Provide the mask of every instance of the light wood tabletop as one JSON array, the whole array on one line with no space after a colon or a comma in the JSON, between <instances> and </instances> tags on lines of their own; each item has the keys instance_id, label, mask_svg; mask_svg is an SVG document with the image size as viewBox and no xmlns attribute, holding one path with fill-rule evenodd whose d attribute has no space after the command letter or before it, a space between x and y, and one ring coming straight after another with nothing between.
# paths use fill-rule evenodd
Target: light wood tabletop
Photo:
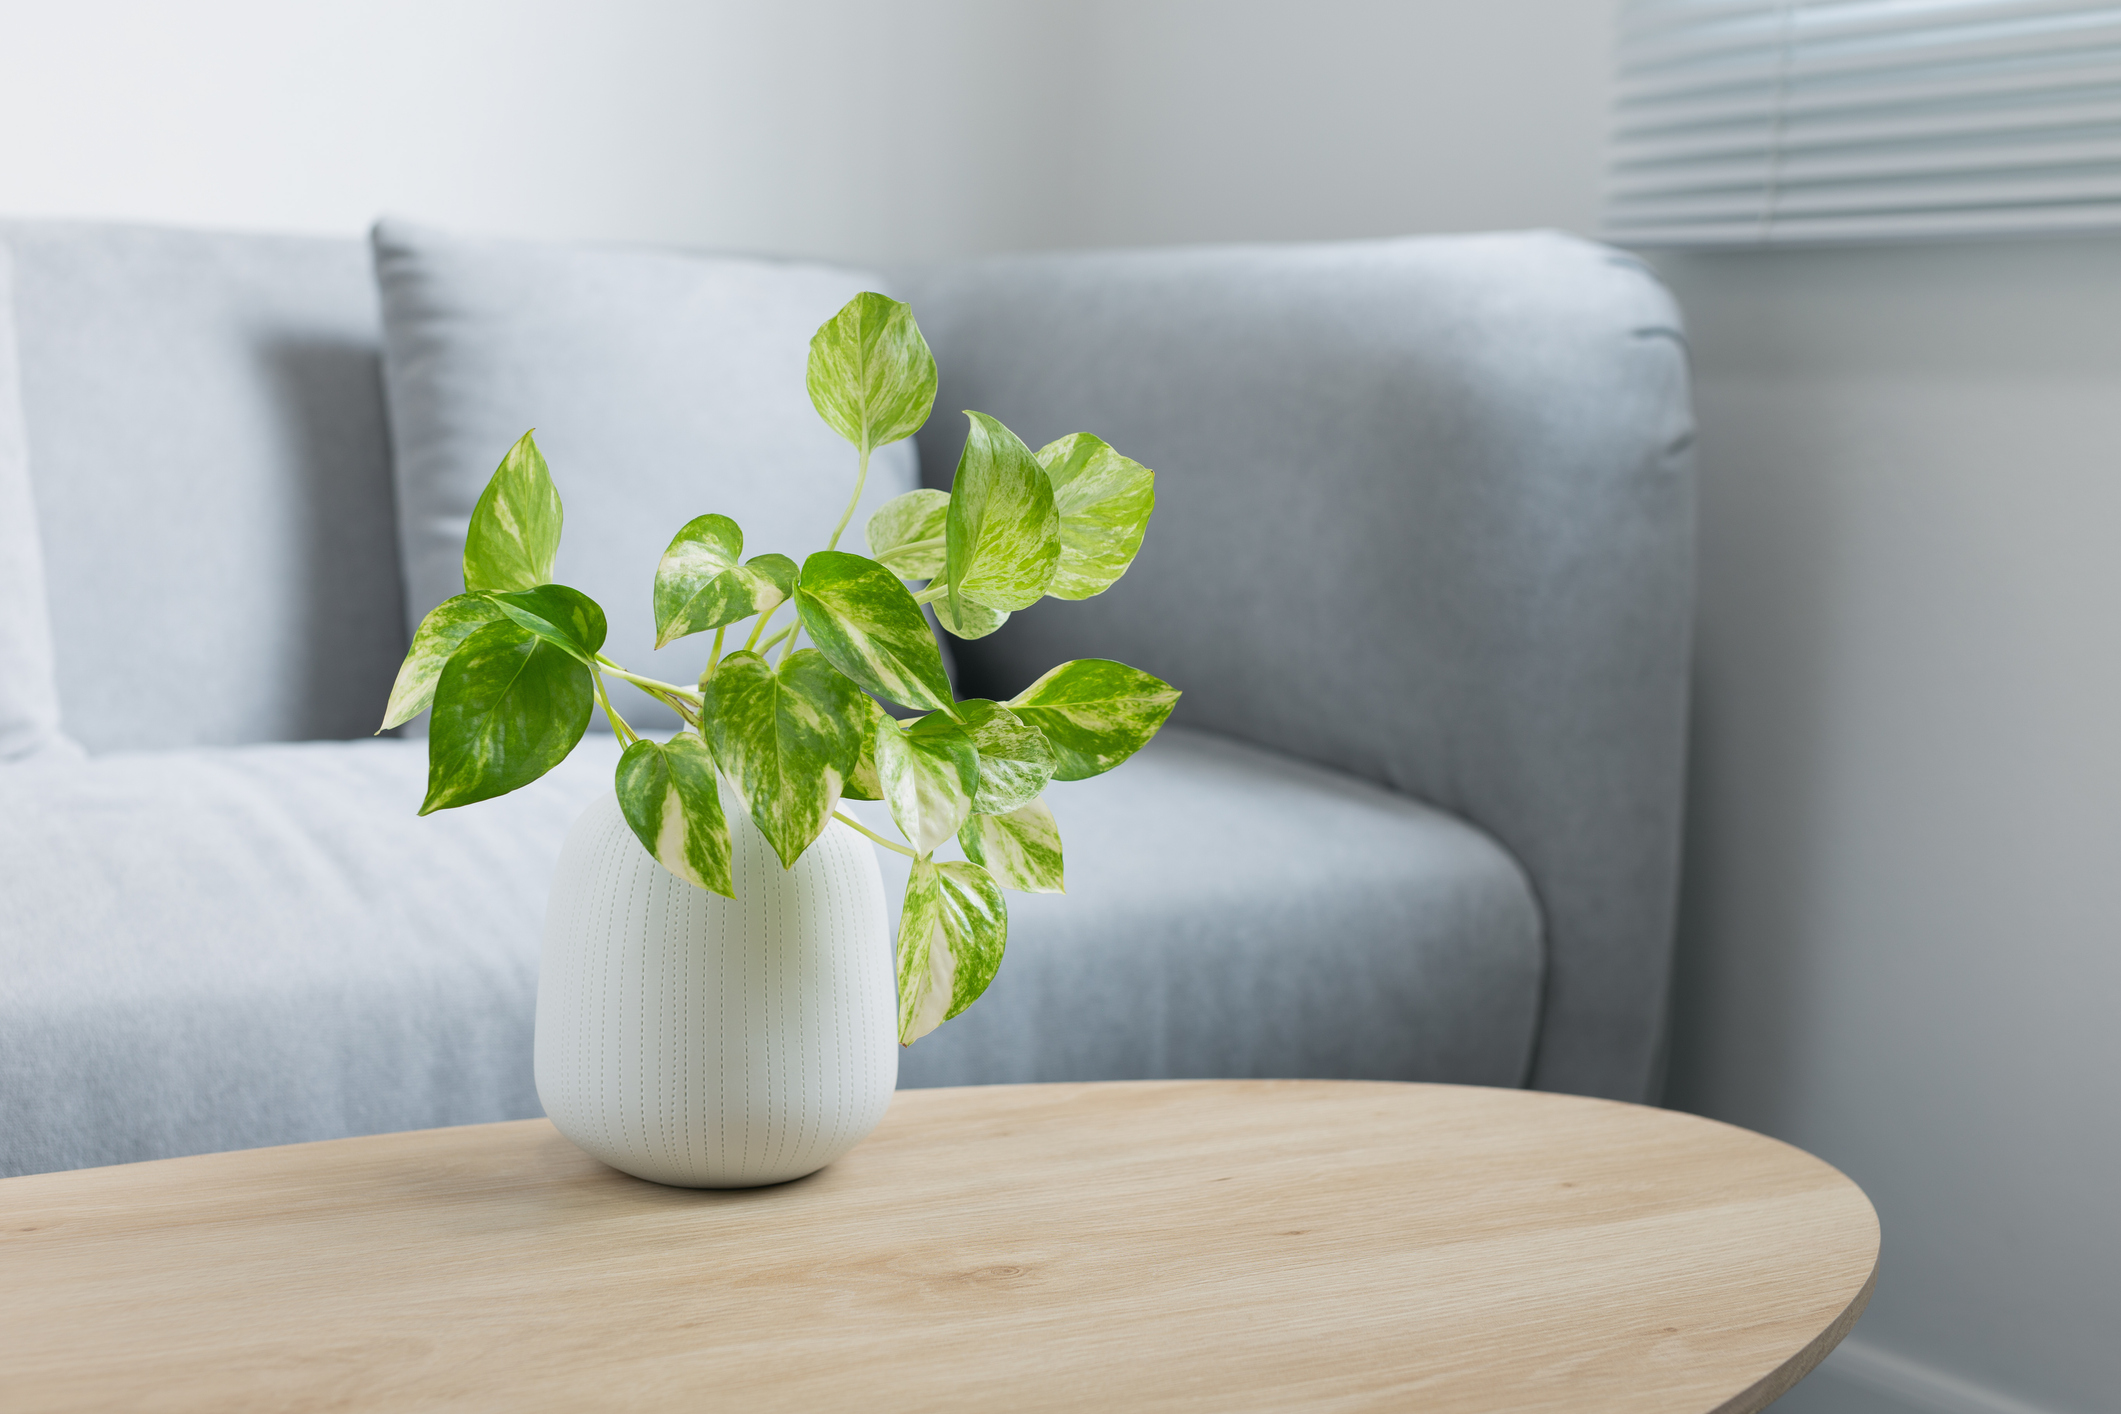
<instances>
[{"instance_id":1,"label":"light wood tabletop","mask_svg":"<svg viewBox=\"0 0 2121 1414\"><path fill-rule=\"evenodd\" d=\"M1387 1083L1203 1081L902 1091L874 1135L818 1175L774 1188L714 1193L661 1187L602 1167L538 1120L328 1142L0 1180L0 1402L10 1411L373 1409L1111 1410L1750 1411L1766 1406L1840 1341L1870 1295L1879 1247L1874 1212L1859 1189L1828 1165L1770 1138L1674 1112L1533 1092Z\"/></svg>"}]
</instances>

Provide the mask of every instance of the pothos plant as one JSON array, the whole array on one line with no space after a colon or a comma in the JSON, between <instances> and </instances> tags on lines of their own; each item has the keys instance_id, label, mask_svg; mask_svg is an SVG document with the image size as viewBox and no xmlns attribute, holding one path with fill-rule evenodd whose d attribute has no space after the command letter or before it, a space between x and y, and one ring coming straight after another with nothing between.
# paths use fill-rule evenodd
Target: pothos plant
<instances>
[{"instance_id":1,"label":"pothos plant","mask_svg":"<svg viewBox=\"0 0 2121 1414\"><path fill-rule=\"evenodd\" d=\"M835 818L912 861L898 932L899 1040L907 1045L976 1001L995 975L1007 938L1004 890L1062 891L1062 843L1042 793L1049 781L1093 777L1125 761L1159 730L1180 694L1155 676L1107 659L1057 665L1008 702L956 698L923 606L956 638L978 639L1044 596L1078 601L1106 591L1133 562L1154 506L1154 474L1087 432L1068 435L1034 453L997 419L974 411L950 492L915 490L888 501L866 524L869 558L837 548L861 498L872 454L923 426L936 396L936 364L906 304L864 292L820 328L810 344L806 386L819 415L857 450L853 492L823 548L798 563L778 552L744 558L744 531L728 515L703 514L680 528L655 569L652 599L658 646L712 630L712 647L695 686L645 678L603 655L607 616L586 594L551 581L563 510L544 458L527 432L499 464L472 513L463 555L465 592L436 607L417 629L386 708L385 730L432 706L428 785L421 815L494 797L533 782L572 752L599 706L625 746L616 774L616 797L635 835L661 865L696 886L733 898L731 840L717 779L723 779L787 869ZM666 742L638 734L610 701L614 678L674 710L685 726ZM881 837L838 809L842 797L885 801L905 844ZM883 710L879 697L925 714L902 722ZM965 858L936 858L954 839Z\"/></svg>"}]
</instances>

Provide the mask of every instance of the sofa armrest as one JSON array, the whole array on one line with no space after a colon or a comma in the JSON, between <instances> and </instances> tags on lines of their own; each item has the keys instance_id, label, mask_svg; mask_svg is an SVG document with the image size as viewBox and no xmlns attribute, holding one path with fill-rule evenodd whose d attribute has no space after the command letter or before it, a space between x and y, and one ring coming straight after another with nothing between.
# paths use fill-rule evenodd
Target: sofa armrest
<instances>
[{"instance_id":1,"label":"sofa armrest","mask_svg":"<svg viewBox=\"0 0 2121 1414\"><path fill-rule=\"evenodd\" d=\"M1691 419L1677 309L1638 261L1570 236L1532 233L1335 244L1005 257L916 275L904 282L943 368L942 391L921 448L929 484L948 485L969 407L999 416L1034 446L1072 431L1092 430L1158 471L1159 508L1134 569L1107 594L1083 603L1041 602L989 639L958 646L968 691L1005 697L1054 663L1082 655L1122 658L1185 689L1177 719L1365 776L1457 813L1500 839L1525 866L1545 911L1546 973L1532 1085L1633 1100L1648 1098L1660 1045L1677 883L1692 572Z\"/></svg>"}]
</instances>

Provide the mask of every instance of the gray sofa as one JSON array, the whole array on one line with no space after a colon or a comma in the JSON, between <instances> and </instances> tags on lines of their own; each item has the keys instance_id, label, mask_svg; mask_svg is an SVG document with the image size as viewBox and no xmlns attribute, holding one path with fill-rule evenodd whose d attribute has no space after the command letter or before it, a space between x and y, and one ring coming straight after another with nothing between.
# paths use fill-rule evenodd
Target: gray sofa
<instances>
[{"instance_id":1,"label":"gray sofa","mask_svg":"<svg viewBox=\"0 0 2121 1414\"><path fill-rule=\"evenodd\" d=\"M944 369L938 412L983 408L1033 443L1088 428L1159 471L1159 509L1135 569L1100 599L1032 608L992 638L954 647L963 692L1002 697L1065 657L1116 656L1186 690L1172 727L1123 769L1051 794L1068 848L1069 896L1013 896L1009 955L987 999L902 1055L902 1084L1195 1075L1365 1076L1537 1087L1649 1099L1659 1056L1677 865L1691 568L1690 413L1675 309L1640 265L1591 243L1538 233L1344 244L1033 256L895 273ZM22 222L0 234L0 544L0 1175L536 1113L529 1034L545 880L565 829L616 761L607 736L516 796L419 820L424 742L371 737L408 632L371 256L362 243ZM924 479L947 486L963 424L936 416L918 442Z\"/></svg>"}]
</instances>

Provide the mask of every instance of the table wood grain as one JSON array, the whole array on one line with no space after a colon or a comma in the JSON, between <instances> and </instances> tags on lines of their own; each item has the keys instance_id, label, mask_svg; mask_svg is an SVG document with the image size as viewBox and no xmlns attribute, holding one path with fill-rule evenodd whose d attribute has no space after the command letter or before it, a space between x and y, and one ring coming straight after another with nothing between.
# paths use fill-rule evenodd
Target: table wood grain
<instances>
[{"instance_id":1,"label":"table wood grain","mask_svg":"<svg viewBox=\"0 0 2121 1414\"><path fill-rule=\"evenodd\" d=\"M0 1180L0 1402L9 1410L1070 1410L1752 1411L1768 1404L1840 1341L1870 1295L1878 1250L1877 1221L1861 1190L1826 1164L1774 1140L1681 1113L1533 1092L1383 1083L1206 1081L901 1091L877 1133L822 1173L776 1188L715 1193L658 1187L592 1161L540 1120L345 1140Z\"/></svg>"}]
</instances>

